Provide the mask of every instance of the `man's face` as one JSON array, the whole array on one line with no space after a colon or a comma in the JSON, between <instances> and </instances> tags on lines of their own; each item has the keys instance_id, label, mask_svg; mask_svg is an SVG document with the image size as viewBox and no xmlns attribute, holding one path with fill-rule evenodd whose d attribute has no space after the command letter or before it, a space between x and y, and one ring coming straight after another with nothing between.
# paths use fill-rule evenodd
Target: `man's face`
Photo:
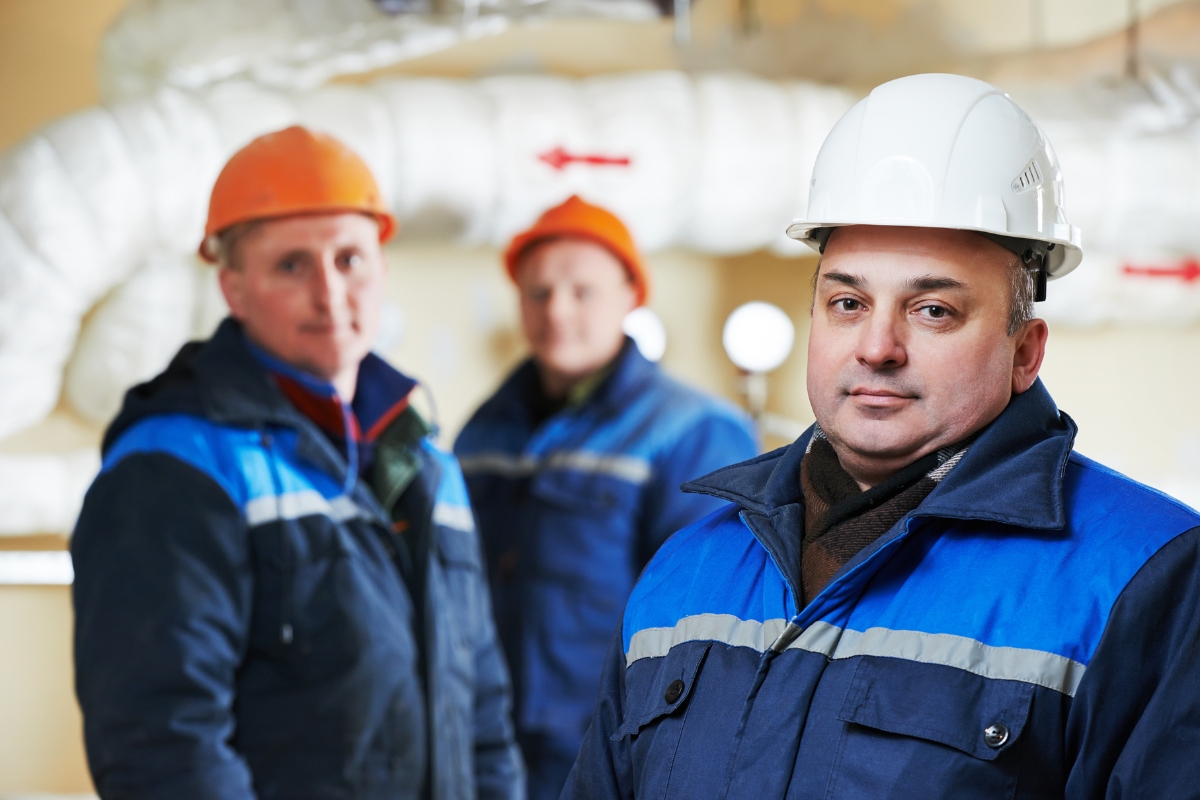
<instances>
[{"instance_id":1,"label":"man's face","mask_svg":"<svg viewBox=\"0 0 1200 800\"><path fill-rule=\"evenodd\" d=\"M543 370L564 379L582 378L601 368L614 358L624 341L622 325L625 317L636 305L635 289L623 264L604 247L585 240L562 238L536 245L522 257L517 270L523 328L535 359Z\"/></svg>"},{"instance_id":2,"label":"man's face","mask_svg":"<svg viewBox=\"0 0 1200 800\"><path fill-rule=\"evenodd\" d=\"M991 422L1006 407L1013 393L1023 392L1034 382L1044 351L1046 323L1035 319L1010 338L1007 331L1011 294L1011 253L977 234L954 230L866 226L835 229L827 244L816 285L808 357L808 392L814 412L848 472L863 485L873 485L920 457L962 439Z\"/></svg>"},{"instance_id":3,"label":"man's face","mask_svg":"<svg viewBox=\"0 0 1200 800\"><path fill-rule=\"evenodd\" d=\"M242 323L249 338L273 355L298 368L330 381L350 370L355 370L369 351L378 332L386 270L376 221L357 212L286 217L257 223L236 241L233 265L221 267L220 285L233 317Z\"/></svg>"}]
</instances>

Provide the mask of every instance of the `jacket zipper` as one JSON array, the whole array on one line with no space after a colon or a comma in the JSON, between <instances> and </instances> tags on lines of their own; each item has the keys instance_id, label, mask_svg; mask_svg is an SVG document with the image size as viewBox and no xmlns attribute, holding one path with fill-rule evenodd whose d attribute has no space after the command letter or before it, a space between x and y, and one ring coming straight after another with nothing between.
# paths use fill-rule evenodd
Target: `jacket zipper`
<instances>
[{"instance_id":1,"label":"jacket zipper","mask_svg":"<svg viewBox=\"0 0 1200 800\"><path fill-rule=\"evenodd\" d=\"M850 570L836 577L806 606L790 619L782 632L761 656L751 688L746 698L732 745L719 800L726 800L731 786L738 755L756 698L776 657L784 652L803 634L807 627L805 623L814 616L818 603L837 587L862 571L868 566L888 557L898 544L909 537L914 516L910 516L902 520L903 530ZM754 533L754 529L747 522L743 516L742 522ZM773 563L774 558L769 549L764 546ZM789 585L789 589L795 597L795 589ZM785 575L776 562L775 568Z\"/></svg>"},{"instance_id":2,"label":"jacket zipper","mask_svg":"<svg viewBox=\"0 0 1200 800\"><path fill-rule=\"evenodd\" d=\"M280 574L281 610L280 641L285 649L290 647L294 639L294 629L292 623L292 594L291 590L292 570L292 546L288 528L290 521L284 518L281 499L283 491L271 435L264 428L260 428L260 439L266 453L271 475L275 497L276 516L279 522L280 540Z\"/></svg>"}]
</instances>

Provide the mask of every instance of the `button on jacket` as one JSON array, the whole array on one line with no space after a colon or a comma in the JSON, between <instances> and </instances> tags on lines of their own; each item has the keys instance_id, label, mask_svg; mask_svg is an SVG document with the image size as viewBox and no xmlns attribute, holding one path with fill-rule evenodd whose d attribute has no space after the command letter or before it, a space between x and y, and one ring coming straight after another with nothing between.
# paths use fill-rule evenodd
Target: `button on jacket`
<instances>
[{"instance_id":1,"label":"button on jacket","mask_svg":"<svg viewBox=\"0 0 1200 800\"><path fill-rule=\"evenodd\" d=\"M632 595L605 667L600 702L563 798L809 799L814 798L1193 798L1200 786L1200 558L1200 514L1071 451L1076 428L1039 383L1013 401L924 502L845 566L806 607L797 607L803 509L798 476L810 432L789 447L705 477L689 487L732 503L674 536L649 564Z\"/></svg>"},{"instance_id":2,"label":"button on jacket","mask_svg":"<svg viewBox=\"0 0 1200 800\"><path fill-rule=\"evenodd\" d=\"M455 444L480 523L501 638L516 684L517 730L552 736L575 752L592 715L605 651L639 571L673 531L708 514L723 503L713 497L682 494L679 485L719 467L754 456L756 447L748 417L731 405L681 385L642 357L631 340L627 340L610 373L585 401L536 424L530 398L538 396L535 364L525 362L474 415Z\"/></svg>"},{"instance_id":3,"label":"button on jacket","mask_svg":"<svg viewBox=\"0 0 1200 800\"><path fill-rule=\"evenodd\" d=\"M101 797L169 800L259 798L431 799L522 798L523 774L511 727L508 679L494 631L472 515L457 462L422 438L390 457L388 432L380 438L375 459L390 465L414 464L420 469L401 497L410 525L405 537L392 532L391 517L329 439L288 401L230 320L207 343L186 346L163 376L130 391L123 411L106 436L102 472L88 492L74 538L77 685L91 770ZM371 369L403 377L369 355Z\"/></svg>"}]
</instances>

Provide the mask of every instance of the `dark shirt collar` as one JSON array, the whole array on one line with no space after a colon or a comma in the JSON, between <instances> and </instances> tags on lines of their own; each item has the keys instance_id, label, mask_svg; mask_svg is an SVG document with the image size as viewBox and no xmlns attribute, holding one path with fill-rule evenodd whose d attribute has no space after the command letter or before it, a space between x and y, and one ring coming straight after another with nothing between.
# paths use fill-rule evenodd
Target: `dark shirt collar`
<instances>
[{"instance_id":1,"label":"dark shirt collar","mask_svg":"<svg viewBox=\"0 0 1200 800\"><path fill-rule=\"evenodd\" d=\"M264 350L243 334L243 340L247 350L268 372L292 406L316 425L331 443L341 452L347 463L347 476L368 476L375 457L374 443L387 426L408 407L410 394L417 382L398 372L375 354L370 353L360 362L354 398L351 404L345 404L333 384L285 362Z\"/></svg>"},{"instance_id":2,"label":"dark shirt collar","mask_svg":"<svg viewBox=\"0 0 1200 800\"><path fill-rule=\"evenodd\" d=\"M577 404L550 401L543 392L535 361L531 358L526 360L513 372L496 393L495 400L500 413L512 420L522 422L532 429L549 417L569 407L574 410L597 408L605 415L620 413L632 397L643 391L647 383L653 379L657 367L642 356L632 339L627 337L615 358L606 369L609 373Z\"/></svg>"},{"instance_id":3,"label":"dark shirt collar","mask_svg":"<svg viewBox=\"0 0 1200 800\"><path fill-rule=\"evenodd\" d=\"M1075 423L1058 409L1039 378L1029 390L1013 398L1000 416L983 430L962 459L919 508L916 516L993 521L1031 529L1061 530L1066 524L1062 482L1077 430ZM738 504L751 511L767 514L785 506L801 502L798 477L804 453L812 433L812 428L790 446L723 469L685 485L684 490L714 495Z\"/></svg>"},{"instance_id":4,"label":"dark shirt collar","mask_svg":"<svg viewBox=\"0 0 1200 800\"><path fill-rule=\"evenodd\" d=\"M343 402L332 383L293 366L275 357L246 337L245 344L250 353L269 371L291 403L327 434L342 440L356 441L374 441L392 420L408 406L409 397L417 382L400 373L372 352L360 362L354 400L348 405Z\"/></svg>"}]
</instances>

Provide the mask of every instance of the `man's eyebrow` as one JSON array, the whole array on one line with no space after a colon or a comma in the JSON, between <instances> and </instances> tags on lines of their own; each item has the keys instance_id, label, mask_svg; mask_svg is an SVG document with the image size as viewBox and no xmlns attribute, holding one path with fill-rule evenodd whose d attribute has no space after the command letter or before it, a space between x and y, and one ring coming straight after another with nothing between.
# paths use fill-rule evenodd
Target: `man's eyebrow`
<instances>
[{"instance_id":1,"label":"man's eyebrow","mask_svg":"<svg viewBox=\"0 0 1200 800\"><path fill-rule=\"evenodd\" d=\"M860 288L865 284L865 280L860 276L850 274L836 271L822 272L820 278L823 280L828 280L856 288Z\"/></svg>"},{"instance_id":2,"label":"man's eyebrow","mask_svg":"<svg viewBox=\"0 0 1200 800\"><path fill-rule=\"evenodd\" d=\"M967 289L967 283L949 277L927 276L921 276L909 280L907 285L910 290L917 291L930 291L944 289Z\"/></svg>"}]
</instances>

